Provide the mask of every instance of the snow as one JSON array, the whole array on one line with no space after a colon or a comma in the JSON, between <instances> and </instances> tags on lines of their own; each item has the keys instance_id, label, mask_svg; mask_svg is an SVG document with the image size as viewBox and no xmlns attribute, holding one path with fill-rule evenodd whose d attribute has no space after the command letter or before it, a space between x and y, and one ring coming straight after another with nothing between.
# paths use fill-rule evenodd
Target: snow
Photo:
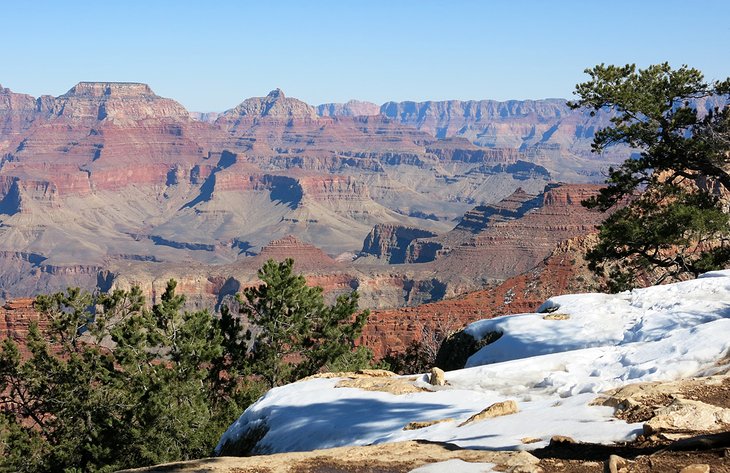
<instances>
[{"instance_id":1,"label":"snow","mask_svg":"<svg viewBox=\"0 0 730 473\"><path fill-rule=\"evenodd\" d=\"M717 362L730 351L730 270L709 273L695 280L610 295L602 294L569 295L550 298L536 313L507 316L475 322L465 330L477 337L499 331L503 336L471 357L465 369L446 373L447 386L417 393L402 395L335 387L338 379L313 379L273 389L243 413L223 436L219 445L238 438L253 426L264 424L269 429L259 444L265 452L301 451L349 445L362 445L415 439L448 442L464 447L491 449L532 449L545 446L553 435L565 435L580 441L607 443L630 440L641 432L641 424L628 424L613 417L611 408L589 405L599 392L637 382L670 380L714 372ZM458 427L461 422L493 403L510 399L517 401L520 410L515 414L481 421ZM403 427L410 422L446 419L456 419L417 430L403 431ZM522 443L524 437L539 438L540 442ZM425 374L416 382L428 388ZM488 466L482 465L474 471L490 471Z\"/></svg>"}]
</instances>

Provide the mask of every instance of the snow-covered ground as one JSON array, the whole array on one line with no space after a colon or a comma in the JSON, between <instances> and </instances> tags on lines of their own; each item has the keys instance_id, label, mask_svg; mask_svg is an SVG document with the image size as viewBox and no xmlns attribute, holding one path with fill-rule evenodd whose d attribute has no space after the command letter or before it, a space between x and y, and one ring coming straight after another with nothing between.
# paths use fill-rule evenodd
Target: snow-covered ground
<instances>
[{"instance_id":1,"label":"snow-covered ground","mask_svg":"<svg viewBox=\"0 0 730 473\"><path fill-rule=\"evenodd\" d=\"M495 449L531 449L544 446L553 435L565 435L581 441L608 443L631 439L641 431L641 424L628 424L612 417L613 408L589 405L599 392L634 382L668 380L711 373L730 348L730 270L709 273L696 280L636 290L615 295L595 294L569 295L551 298L535 313L496 318L472 323L466 330L479 337L496 330L504 335L469 358L466 369L446 373L447 385L430 391L400 395L349 388L334 388L339 379L313 379L273 389L243 413L222 437L219 447L229 440L234 440L253 427L265 424L269 431L258 443L260 453L296 451L417 439L449 442L465 447ZM503 400L516 400L520 412L459 426L461 422L490 405ZM402 430L409 422L445 419L456 419L417 430ZM427 387L427 376L420 376L417 383ZM524 443L527 437L540 441Z\"/></svg>"}]
</instances>

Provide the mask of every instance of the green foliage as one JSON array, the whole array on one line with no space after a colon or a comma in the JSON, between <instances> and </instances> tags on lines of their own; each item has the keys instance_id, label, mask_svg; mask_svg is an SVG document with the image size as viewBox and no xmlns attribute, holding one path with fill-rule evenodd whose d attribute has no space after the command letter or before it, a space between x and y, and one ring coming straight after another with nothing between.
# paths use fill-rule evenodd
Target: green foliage
<instances>
[{"instance_id":1,"label":"green foliage","mask_svg":"<svg viewBox=\"0 0 730 473\"><path fill-rule=\"evenodd\" d=\"M267 262L259 274L264 284L244 291L243 313L258 326L245 331L241 319L224 306L218 318L205 311L185 312L184 297L175 294L176 281L170 281L159 303L148 309L139 288L96 295L76 289L36 298L35 307L49 323L43 334L35 323L30 327L25 354L10 340L3 341L0 357L0 471L105 471L210 456L221 434L264 389L325 369L345 370L366 367L373 356L367 349L353 345L367 319L367 311L357 313L357 293L340 296L332 307L324 304L320 288L307 287L302 276L294 274L292 260L283 263Z\"/></svg>"},{"instance_id":2,"label":"green foliage","mask_svg":"<svg viewBox=\"0 0 730 473\"><path fill-rule=\"evenodd\" d=\"M355 345L369 314L368 310L357 313L358 296L356 292L339 296L333 306L325 306L321 287L307 287L305 278L293 272L293 260L289 259L283 262L267 261L257 274L264 284L245 289L239 300L242 314L256 327L253 344L252 371L266 382L270 388L334 367L353 369L361 368L369 363L371 355L362 349L355 350Z\"/></svg>"},{"instance_id":3,"label":"green foliage","mask_svg":"<svg viewBox=\"0 0 730 473\"><path fill-rule=\"evenodd\" d=\"M402 375L428 372L431 368L435 366L435 356L431 356L428 350L425 349L423 341L414 340L406 347L405 351L390 353L384 357L383 362L389 370Z\"/></svg>"},{"instance_id":4,"label":"green foliage","mask_svg":"<svg viewBox=\"0 0 730 473\"><path fill-rule=\"evenodd\" d=\"M592 148L598 153L608 146L621 143L639 151L639 156L625 161L619 168L610 168L606 186L597 196L583 203L588 207L606 211L627 204L607 218L600 229L600 243L588 256L593 270L609 275L609 288L613 290L625 289L635 284L637 275L654 276L653 283L722 267L730 261L728 217L718 196L721 190L730 190L730 175L728 171L730 143L730 111L727 106L713 108L703 115L697 111L698 100L713 97L721 103L730 90L730 80L707 83L700 71L684 66L674 70L666 63L638 70L634 65L612 66L600 65L585 71L592 79L575 87L579 101L570 104L573 108L586 107L594 110L611 109L617 112L610 126L597 131Z\"/></svg>"},{"instance_id":5,"label":"green foliage","mask_svg":"<svg viewBox=\"0 0 730 473\"><path fill-rule=\"evenodd\" d=\"M0 448L5 454L0 468L16 471L112 471L120 468L209 456L221 433L261 391L238 378L235 387L219 373L229 365L223 341L226 327L206 311L189 313L181 310L185 299L174 294L175 283L171 280L160 302L147 311L139 288L94 296L76 289L36 299L36 307L50 322L47 333L41 334L36 324L31 327L27 343L29 356L23 357L14 343L6 339L0 353L0 400L5 414L0 422Z\"/></svg>"}]
</instances>

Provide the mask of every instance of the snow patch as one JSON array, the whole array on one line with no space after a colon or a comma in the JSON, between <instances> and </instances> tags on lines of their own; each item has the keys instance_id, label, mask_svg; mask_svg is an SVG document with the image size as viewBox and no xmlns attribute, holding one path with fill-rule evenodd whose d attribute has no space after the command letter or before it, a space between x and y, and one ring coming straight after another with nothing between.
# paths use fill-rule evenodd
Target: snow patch
<instances>
[{"instance_id":1,"label":"snow patch","mask_svg":"<svg viewBox=\"0 0 730 473\"><path fill-rule=\"evenodd\" d=\"M695 280L610 295L602 294L565 295L549 299L541 308L542 313L522 314L474 322L465 330L477 339L497 331L504 335L469 358L466 369L445 373L449 385L438 390L399 395L348 388L335 388L338 379L315 379L273 389L243 413L221 438L218 448L241 437L252 426L264 423L270 428L258 445L262 452L283 452L420 439L448 442L464 447L495 449L533 449L545 446L553 435L565 435L580 441L606 443L630 440L641 432L641 424L628 424L613 417L613 408L589 405L597 393L634 382L671 380L714 372L717 362L730 351L730 270L709 273ZM463 421L491 404L514 399L520 412L459 426ZM415 430L402 430L407 423L448 419L455 419ZM540 438L539 442L522 444L522 437ZM415 382L426 385L424 376Z\"/></svg>"}]
</instances>

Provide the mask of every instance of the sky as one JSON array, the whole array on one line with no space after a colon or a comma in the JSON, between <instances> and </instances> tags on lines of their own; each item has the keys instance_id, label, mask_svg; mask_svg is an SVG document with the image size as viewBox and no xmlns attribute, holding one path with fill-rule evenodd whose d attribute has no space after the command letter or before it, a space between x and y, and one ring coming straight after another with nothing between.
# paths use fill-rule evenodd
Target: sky
<instances>
[{"instance_id":1,"label":"sky","mask_svg":"<svg viewBox=\"0 0 730 473\"><path fill-rule=\"evenodd\" d=\"M61 95L79 81L128 81L148 83L157 94L177 100L191 111L224 111L248 97L261 96L278 87L288 95L315 104L356 99L376 102L414 100L571 98L575 84L586 79L583 70L599 63L648 65L667 61L676 66L687 64L703 71L709 80L730 77L730 0L562 0L410 0L188 1L150 0L100 1L0 0L0 85L30 95Z\"/></svg>"}]
</instances>

